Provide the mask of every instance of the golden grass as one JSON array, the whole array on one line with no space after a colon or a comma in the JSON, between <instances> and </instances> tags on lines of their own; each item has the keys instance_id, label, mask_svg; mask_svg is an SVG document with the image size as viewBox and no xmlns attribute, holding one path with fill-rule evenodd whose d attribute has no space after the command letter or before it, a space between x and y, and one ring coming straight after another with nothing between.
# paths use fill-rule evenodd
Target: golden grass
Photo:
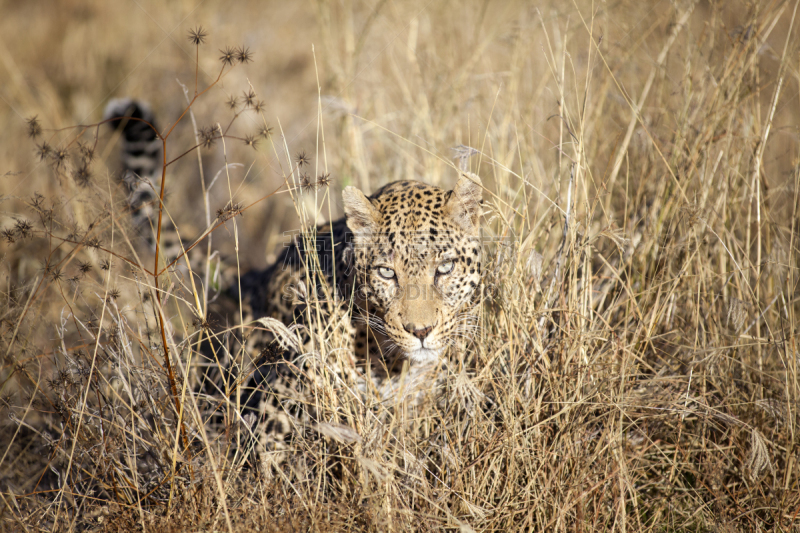
<instances>
[{"instance_id":1,"label":"golden grass","mask_svg":"<svg viewBox=\"0 0 800 533\"><path fill-rule=\"evenodd\" d=\"M792 531L800 527L800 467L798 463L798 189L797 125L800 119L797 3L592 2L401 3L373 2L200 5L101 2L21 3L5 6L0 41L4 125L0 137L4 286L1 338L0 523L4 529L26 531L370 530L549 531ZM240 422L231 376L202 368L203 326L218 286L273 256L286 230L340 214L340 189L352 183L369 192L395 179L416 179L451 187L462 162L485 182L485 297L479 329L441 392L417 405L350 394L330 378L318 395L319 411L360 435L356 444L306 433L296 438L292 462L316 465L268 476L243 467L247 425ZM183 158L167 169L165 211L190 240L216 227L197 278L164 271L155 299L153 263L126 224L125 201L114 179L116 139L101 128L88 187L75 180L80 161L72 125L96 123L109 96L137 96L154 104L162 128L177 120L186 102L179 80L191 93L214 82L224 46L250 46L256 61L234 67L195 105L166 142L170 159L193 147L198 129L232 120L224 100L253 89L266 108L241 114L223 143ZM310 155L312 175L330 172L334 183L314 194L279 193L255 204L285 182L301 179L293 159L301 150ZM72 150L63 165L51 155L39 163L34 148L43 141ZM220 354L221 364L246 374L250 362L244 353ZM186 33L200 23L211 33L196 55ZM341 336L337 330L320 339L318 352L332 358ZM239 203L251 209L219 225L214 212ZM44 131L35 141L25 138L26 119L37 114ZM266 124L274 129L254 150L241 142ZM461 162L451 147L469 145L480 152ZM176 379L173 391L167 378L165 347ZM235 304L225 316L231 326L240 318Z\"/></svg>"}]
</instances>

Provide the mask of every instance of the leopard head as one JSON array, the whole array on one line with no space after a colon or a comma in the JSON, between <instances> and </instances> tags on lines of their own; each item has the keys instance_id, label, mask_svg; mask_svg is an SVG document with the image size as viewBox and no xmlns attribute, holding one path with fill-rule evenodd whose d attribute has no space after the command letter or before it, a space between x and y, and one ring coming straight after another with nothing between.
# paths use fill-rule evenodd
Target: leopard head
<instances>
[{"instance_id":1,"label":"leopard head","mask_svg":"<svg viewBox=\"0 0 800 533\"><path fill-rule=\"evenodd\" d=\"M404 181L391 183L368 198L356 187L346 187L342 193L348 229L353 233L354 282L357 288L358 312L369 314L369 324L378 324L391 346L399 350L414 363L429 363L437 360L448 346L459 336L465 336L473 329L481 276L481 249L479 220L482 192L481 181L475 174L462 174L453 190L447 191L420 182Z\"/></svg>"}]
</instances>

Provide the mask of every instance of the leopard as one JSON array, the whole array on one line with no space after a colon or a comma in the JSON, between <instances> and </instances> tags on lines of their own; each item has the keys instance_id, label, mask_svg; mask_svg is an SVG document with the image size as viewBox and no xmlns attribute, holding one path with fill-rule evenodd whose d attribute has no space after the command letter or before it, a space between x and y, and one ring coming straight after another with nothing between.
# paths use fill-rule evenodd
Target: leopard
<instances>
[{"instance_id":1,"label":"leopard","mask_svg":"<svg viewBox=\"0 0 800 533\"><path fill-rule=\"evenodd\" d=\"M325 365L357 390L379 389L379 397L390 398L401 390L415 390L400 384L401 378L423 384L442 380L449 353L474 335L480 307L482 267L481 226L483 185L479 175L461 169L452 190L412 180L390 182L369 196L354 186L345 186L341 194L344 216L334 221L308 227L296 235L269 266L247 272L230 284L229 300L241 304L241 329L247 332L229 352L242 348L253 361L248 383L236 391L253 439L252 447L262 467L280 465L299 430L331 434L330 427L315 407L320 384L314 382L315 368ZM106 121L122 131L122 178L131 190L130 200L134 221L145 232L153 224L147 217L157 212L152 185L145 187L140 184L155 181L161 153L142 121L154 123L155 118L147 105L134 100L113 101L106 110ZM313 342L315 335L330 329L336 323L346 331L345 357L325 359ZM125 116L143 117L143 121L122 120Z\"/></svg>"},{"instance_id":2,"label":"leopard","mask_svg":"<svg viewBox=\"0 0 800 533\"><path fill-rule=\"evenodd\" d=\"M448 363L446 352L475 332L480 302L482 255L480 225L483 186L478 175L462 172L455 186L449 190L413 180L391 182L369 196L351 185L342 191L344 218L313 228L312 236L298 236L267 269L248 273L241 280L241 296L248 310L248 321L269 318L283 324L312 324L317 309L322 308L322 319L310 329L322 329L339 318L348 325L350 359L332 367L337 374L350 374L342 379L363 391L370 386L377 388L379 397L393 400L402 388L406 394L415 394L421 386L446 379L447 370L435 371ZM258 366L244 402L257 416L258 447L262 465L282 463L297 426L309 427L309 421L317 432L324 417L315 412L315 398L323 388L302 379L315 373L312 358L303 358L301 364L291 364L292 356L285 363ZM253 335L256 340L249 352L264 350L264 336Z\"/></svg>"}]
</instances>

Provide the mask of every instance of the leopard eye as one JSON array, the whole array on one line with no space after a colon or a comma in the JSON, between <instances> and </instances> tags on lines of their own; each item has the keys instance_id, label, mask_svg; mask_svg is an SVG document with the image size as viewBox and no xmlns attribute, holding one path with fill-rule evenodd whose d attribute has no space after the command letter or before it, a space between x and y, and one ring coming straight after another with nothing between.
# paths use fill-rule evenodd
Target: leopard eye
<instances>
[{"instance_id":1,"label":"leopard eye","mask_svg":"<svg viewBox=\"0 0 800 533\"><path fill-rule=\"evenodd\" d=\"M438 266L437 269L437 273L443 275L448 274L453 270L454 266L454 261L446 261Z\"/></svg>"},{"instance_id":2,"label":"leopard eye","mask_svg":"<svg viewBox=\"0 0 800 533\"><path fill-rule=\"evenodd\" d=\"M382 278L389 279L393 279L395 276L395 272L393 269L386 267L378 267L378 273Z\"/></svg>"}]
</instances>

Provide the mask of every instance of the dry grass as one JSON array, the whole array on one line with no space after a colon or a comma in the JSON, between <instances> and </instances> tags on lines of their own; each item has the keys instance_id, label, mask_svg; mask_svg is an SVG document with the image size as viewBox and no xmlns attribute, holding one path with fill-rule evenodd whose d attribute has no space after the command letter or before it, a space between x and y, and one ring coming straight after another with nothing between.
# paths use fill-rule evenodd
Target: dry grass
<instances>
[{"instance_id":1,"label":"dry grass","mask_svg":"<svg viewBox=\"0 0 800 533\"><path fill-rule=\"evenodd\" d=\"M792 531L800 528L798 280L798 123L800 115L796 3L591 2L402 3L370 2L201 5L194 10L170 3L30 2L4 6L0 42L4 129L0 134L4 288L1 327L0 528L24 531L370 530L535 531ZM371 192L391 180L411 178L448 186L461 162L484 178L486 281L481 327L441 392L418 404L350 394L331 380L319 391L319 410L358 433L360 440L299 436L290 462L316 465L271 476L245 468L247 425L241 423L230 377L201 369L206 317L219 287L249 267L262 267L284 238L281 232L341 213L339 190L350 183ZM215 229L198 248L207 257L193 285L182 271L163 271L156 299L153 261L126 224L125 201L115 180L115 137L101 129L88 177L75 138L94 143L94 130L60 128L97 122L109 96L138 96L153 103L163 127L177 120L186 101L176 78L191 91L213 84L225 45L251 47L256 61L228 68L167 139L167 154L175 158L196 144L194 133L235 116L224 100L254 90L264 109L243 111L223 142L180 159L167 171L166 211L187 239ZM304 150L311 159L309 174L331 173L331 187L267 196L286 180L301 180L294 157ZM210 31L198 54L185 35L200 23ZM318 353L332 358L340 338L336 331L320 339ZM248 372L247 355L220 354L222 365ZM37 114L43 131L34 142L26 138L26 119ZM253 149L246 141L266 124L274 130ZM460 161L451 146L474 146L480 154ZM34 146L44 140L55 149L40 163ZM197 385L205 374L225 393ZM235 306L225 317L233 325L239 314ZM235 217L235 205L254 206Z\"/></svg>"}]
</instances>

